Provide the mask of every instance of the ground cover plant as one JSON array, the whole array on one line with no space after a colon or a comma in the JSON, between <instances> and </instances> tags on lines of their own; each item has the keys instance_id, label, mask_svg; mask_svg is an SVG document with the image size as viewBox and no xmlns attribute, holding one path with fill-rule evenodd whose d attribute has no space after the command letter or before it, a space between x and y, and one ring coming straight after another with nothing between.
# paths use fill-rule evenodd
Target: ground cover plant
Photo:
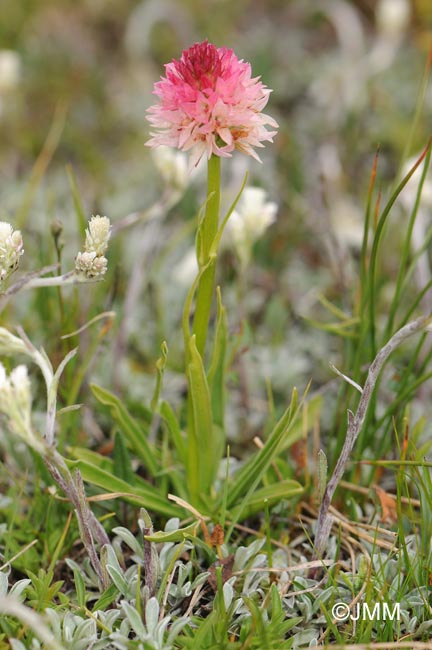
<instances>
[{"instance_id":1,"label":"ground cover plant","mask_svg":"<svg viewBox=\"0 0 432 650\"><path fill-rule=\"evenodd\" d=\"M431 519L430 428L432 293L430 266L430 53L427 46L428 4L399 1L311 3L307 2L219 3L123 2L108 9L103 3L42 1L22 7L7 1L9 18L0 25L0 109L2 204L0 231L0 648L210 649L215 648L431 648Z\"/></svg>"}]
</instances>

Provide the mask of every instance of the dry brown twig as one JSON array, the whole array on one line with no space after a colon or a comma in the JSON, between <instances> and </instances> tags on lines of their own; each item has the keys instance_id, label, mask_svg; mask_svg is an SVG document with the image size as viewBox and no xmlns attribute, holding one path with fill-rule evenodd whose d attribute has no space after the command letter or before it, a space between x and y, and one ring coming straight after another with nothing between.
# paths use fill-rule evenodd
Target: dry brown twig
<instances>
[{"instance_id":1,"label":"dry brown twig","mask_svg":"<svg viewBox=\"0 0 432 650\"><path fill-rule=\"evenodd\" d=\"M331 477L326 486L319 510L317 528L315 539L315 552L317 557L322 557L330 534L333 518L329 511L334 493L343 475L356 441L362 429L371 397L382 369L390 355L408 338L417 333L426 330L431 326L432 316L423 316L409 323L396 332L382 349L378 353L370 366L365 384L362 390L361 396L355 415L352 411L348 411L348 424L346 438L342 450Z\"/></svg>"}]
</instances>

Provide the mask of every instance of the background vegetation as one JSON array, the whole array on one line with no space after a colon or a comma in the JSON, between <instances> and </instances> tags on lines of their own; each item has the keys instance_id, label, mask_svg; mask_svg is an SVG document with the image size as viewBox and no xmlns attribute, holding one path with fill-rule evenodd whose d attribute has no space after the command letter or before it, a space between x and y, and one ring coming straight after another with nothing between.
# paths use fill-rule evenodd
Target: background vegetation
<instances>
[{"instance_id":1,"label":"background vegetation","mask_svg":"<svg viewBox=\"0 0 432 650\"><path fill-rule=\"evenodd\" d=\"M124 423L92 384L114 392L160 453L165 471L154 481L167 505L165 511L150 511L155 530L163 530L169 516L190 516L166 499L173 462L169 445L151 408L163 340L169 344L161 395L180 414L186 393L181 317L191 278L190 259L197 213L204 198L205 172L197 169L184 193L170 203L150 151L143 146L150 133L144 112L153 102L152 88L167 62L196 40L232 47L273 90L267 111L281 124L275 144L264 149L262 166L239 154L223 164L223 205L228 209L248 168L250 184L264 187L278 207L278 220L255 246L252 264L242 273L235 252L226 241L217 271L229 324L225 427L232 458L241 462L255 452L254 436L265 440L290 401L294 386L301 396L311 381L307 402L290 440L264 477L264 487L282 479L299 481L303 494L250 514L221 550L181 535L161 540L158 589L136 598L145 546L141 542L138 505L122 498L108 499L104 493L119 489L88 480L88 495L103 498L91 505L112 538L116 534L118 558L110 557L114 586L105 603L95 603L100 589L84 558L77 525L41 461L2 426L0 433L0 566L36 613L49 608L48 623L67 648L102 634L86 611L110 610L99 618L114 647L299 647L320 642L428 641L432 488L427 461L431 431L430 344L426 335L409 340L386 366L335 505L339 512L339 533L334 528L326 558L346 563L313 576L309 564L294 577L282 567L314 561L312 542L319 498L316 476L325 467L317 452L322 447L331 473L343 446L347 409L355 410L359 393L334 373L329 363L361 385L377 352L400 326L418 315L430 313L429 258L415 253L430 242L431 181L424 171L421 202L415 205L421 172L398 191L409 158L417 159L429 140L432 97L428 84L432 11L428 0L401 1L161 0L139 2L111 0L1 0L0 49L9 51L7 63L0 51L0 219L22 230L25 248L20 273L58 262L64 272L71 268L90 214L109 215L114 229L109 251L109 271L103 283L19 293L3 311L1 325L12 330L20 324L36 346L43 346L54 366L77 344L80 351L66 369L59 390L59 407L84 404L80 410L62 414L58 428L58 450L68 458L96 462L86 449L104 457L113 474L134 485L133 474L147 480L149 470L128 437L123 449ZM363 589L370 603L378 597L403 603L404 619L398 624L335 625L330 613L334 599L350 601ZM15 637L27 648L36 647L31 624L10 616L0 622L4 648ZM41 427L46 390L37 372L32 370L35 424ZM170 641L164 632L149 631L150 620L164 621L183 620ZM65 338L102 312L115 312L70 338ZM362 537L348 527L360 523L377 528ZM234 558L226 575L214 563L228 557ZM128 606L144 613L145 631ZM136 215L136 224L116 230L116 225ZM378 145L379 159L372 191L371 174ZM232 573L253 570L247 577L232 581ZM364 226L366 213L371 221L366 243ZM387 202L395 199L388 216L382 219ZM126 646L131 629L136 639Z\"/></svg>"}]
</instances>

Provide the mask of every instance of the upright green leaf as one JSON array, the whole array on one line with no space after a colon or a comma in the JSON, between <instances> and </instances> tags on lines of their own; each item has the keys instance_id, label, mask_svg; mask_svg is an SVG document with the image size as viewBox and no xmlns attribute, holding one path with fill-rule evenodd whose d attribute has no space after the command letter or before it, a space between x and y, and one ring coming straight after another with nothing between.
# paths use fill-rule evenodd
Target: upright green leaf
<instances>
[{"instance_id":1,"label":"upright green leaf","mask_svg":"<svg viewBox=\"0 0 432 650\"><path fill-rule=\"evenodd\" d=\"M294 388L290 405L286 410L274 428L264 446L249 460L244 465L236 474L228 492L228 508L240 505L242 506L236 509L236 514L235 521L231 523L230 531L227 537L231 534L234 524L243 513L244 509L247 508L249 501L270 465L276 458L278 454L287 443L288 437L296 420L299 411L299 407L297 403L297 390Z\"/></svg>"},{"instance_id":2,"label":"upright green leaf","mask_svg":"<svg viewBox=\"0 0 432 650\"><path fill-rule=\"evenodd\" d=\"M125 443L124 438L119 432L116 432L114 439L113 459L114 465L114 472L117 477L126 481L129 485L133 485L135 481L135 476L133 471L129 452Z\"/></svg>"},{"instance_id":3,"label":"upright green leaf","mask_svg":"<svg viewBox=\"0 0 432 650\"><path fill-rule=\"evenodd\" d=\"M132 449L143 462L149 474L153 477L159 472L159 466L156 451L150 444L147 439L148 431L135 421L119 398L107 390L99 386L92 384L91 389L96 398L103 404L110 408L113 419L117 424L122 434L124 434Z\"/></svg>"},{"instance_id":4,"label":"upright green leaf","mask_svg":"<svg viewBox=\"0 0 432 650\"><path fill-rule=\"evenodd\" d=\"M217 317L216 324L215 339L211 364L208 374L208 381L211 397L212 410L214 423L223 430L224 426L225 392L225 363L227 343L227 332L226 311L222 303L220 287L217 287Z\"/></svg>"},{"instance_id":5,"label":"upright green leaf","mask_svg":"<svg viewBox=\"0 0 432 650\"><path fill-rule=\"evenodd\" d=\"M171 406L165 401L163 401L160 407L160 413L167 427L172 442L173 442L180 460L184 465L186 462L186 450L185 441L182 435L182 432L177 418Z\"/></svg>"},{"instance_id":6,"label":"upright green leaf","mask_svg":"<svg viewBox=\"0 0 432 650\"><path fill-rule=\"evenodd\" d=\"M168 353L168 347L166 341L163 341L161 348L161 358L160 356L156 363L157 376L155 389L154 394L151 401L151 410L154 412L157 408L160 396L162 384L163 377L166 365Z\"/></svg>"},{"instance_id":7,"label":"upright green leaf","mask_svg":"<svg viewBox=\"0 0 432 650\"><path fill-rule=\"evenodd\" d=\"M211 402L209 388L201 356L197 349L195 335L189 339L189 362L187 370L189 387L189 396L193 421L192 426L188 432L189 436L188 455L188 473L197 472L199 493L208 494L217 469L218 461L214 435Z\"/></svg>"},{"instance_id":8,"label":"upright green leaf","mask_svg":"<svg viewBox=\"0 0 432 650\"><path fill-rule=\"evenodd\" d=\"M125 494L122 498L126 501L134 505L146 508L148 511L170 517L177 516L182 512L176 505L168 500L158 489L143 481L132 486L125 481L115 476L114 474L83 460L76 461L67 461L68 467L79 469L84 480L92 484L102 488L108 492L120 492Z\"/></svg>"}]
</instances>

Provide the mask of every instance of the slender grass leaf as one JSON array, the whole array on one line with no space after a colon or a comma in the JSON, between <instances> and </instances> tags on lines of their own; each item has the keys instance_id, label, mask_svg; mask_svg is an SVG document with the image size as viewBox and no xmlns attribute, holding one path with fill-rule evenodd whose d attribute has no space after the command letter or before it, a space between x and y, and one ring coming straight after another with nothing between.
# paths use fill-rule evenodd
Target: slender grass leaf
<instances>
[{"instance_id":1,"label":"slender grass leaf","mask_svg":"<svg viewBox=\"0 0 432 650\"><path fill-rule=\"evenodd\" d=\"M123 496L122 499L137 506L144 507L149 511L158 513L169 517L178 516L181 511L177 506L163 497L157 489L149 484L145 485L143 481L140 485L130 486L128 483L112 474L85 461L77 460L79 461L68 461L69 467L79 469L84 480L110 492L117 492L132 493L134 496Z\"/></svg>"},{"instance_id":2,"label":"slender grass leaf","mask_svg":"<svg viewBox=\"0 0 432 650\"><path fill-rule=\"evenodd\" d=\"M318 452L318 461L317 465L318 473L317 479L318 483L318 497L320 504L323 498L327 483L328 467L328 463L326 455L324 451L321 448Z\"/></svg>"},{"instance_id":3,"label":"slender grass leaf","mask_svg":"<svg viewBox=\"0 0 432 650\"><path fill-rule=\"evenodd\" d=\"M156 457L156 451L149 443L147 439L148 431L144 430L142 426L137 423L129 413L119 398L104 388L92 384L91 389L96 398L103 404L109 407L113 418L128 441L132 449L143 462L149 474L153 477L159 472L159 466Z\"/></svg>"},{"instance_id":4,"label":"slender grass leaf","mask_svg":"<svg viewBox=\"0 0 432 650\"><path fill-rule=\"evenodd\" d=\"M77 569L73 569L75 587L78 606L84 608L86 605L86 595L84 579L83 579L81 571Z\"/></svg>"},{"instance_id":5,"label":"slender grass leaf","mask_svg":"<svg viewBox=\"0 0 432 650\"><path fill-rule=\"evenodd\" d=\"M174 531L159 531L153 534L143 536L148 541L157 543L174 542L179 542L185 539L189 539L196 536L197 529L199 525L199 522L195 522L185 527L178 529Z\"/></svg>"},{"instance_id":6,"label":"slender grass leaf","mask_svg":"<svg viewBox=\"0 0 432 650\"><path fill-rule=\"evenodd\" d=\"M165 423L180 460L184 465L186 462L186 448L185 443L178 420L171 406L165 401L163 401L160 407L160 413Z\"/></svg>"},{"instance_id":7,"label":"slender grass leaf","mask_svg":"<svg viewBox=\"0 0 432 650\"><path fill-rule=\"evenodd\" d=\"M131 461L128 450L123 437L119 432L116 432L114 439L113 459L114 467L114 473L117 477L126 481L129 485L133 485L135 482L135 475L133 471Z\"/></svg>"},{"instance_id":8,"label":"slender grass leaf","mask_svg":"<svg viewBox=\"0 0 432 650\"><path fill-rule=\"evenodd\" d=\"M71 190L74 206L79 228L82 233L87 226L87 218L81 199L78 187L73 169L71 165L67 165L66 169Z\"/></svg>"},{"instance_id":9,"label":"slender grass leaf","mask_svg":"<svg viewBox=\"0 0 432 650\"><path fill-rule=\"evenodd\" d=\"M189 341L189 350L188 379L190 391L190 397L193 419L193 446L189 445L189 458L188 472L198 472L199 493L207 494L213 481L218 465L214 435L210 394L202 360L197 348L195 336L192 336Z\"/></svg>"},{"instance_id":10,"label":"slender grass leaf","mask_svg":"<svg viewBox=\"0 0 432 650\"><path fill-rule=\"evenodd\" d=\"M255 491L252 495L248 496L245 504L242 503L237 507L233 509L232 514L233 518L237 520L237 516L247 517L261 511L265 508L266 503L270 506L275 505L283 499L288 499L303 493L304 489L300 483L292 479L285 479L285 480L266 486Z\"/></svg>"},{"instance_id":11,"label":"slender grass leaf","mask_svg":"<svg viewBox=\"0 0 432 650\"><path fill-rule=\"evenodd\" d=\"M227 343L227 332L226 311L222 303L220 288L218 286L217 291L217 313L215 337L212 360L208 375L208 382L210 391L212 411L214 424L223 430L224 426L225 394L225 363Z\"/></svg>"},{"instance_id":12,"label":"slender grass leaf","mask_svg":"<svg viewBox=\"0 0 432 650\"><path fill-rule=\"evenodd\" d=\"M94 613L100 610L103 611L114 601L117 596L119 591L115 584L111 584L103 593L99 599L95 603L93 607L92 612Z\"/></svg>"},{"instance_id":13,"label":"slender grass leaf","mask_svg":"<svg viewBox=\"0 0 432 650\"><path fill-rule=\"evenodd\" d=\"M157 376L155 390L150 404L152 412L156 411L160 396L162 385L163 377L166 365L168 353L168 347L166 341L163 341L161 348L161 358L160 356L156 363Z\"/></svg>"},{"instance_id":14,"label":"slender grass leaf","mask_svg":"<svg viewBox=\"0 0 432 650\"><path fill-rule=\"evenodd\" d=\"M251 493L259 483L272 462L277 456L282 446L285 442L298 414L299 409L297 405L297 392L294 388L290 405L286 410L274 428L264 446L250 459L246 462L240 470L236 473L231 487L228 494L228 507L230 508L237 502L242 499L247 492Z\"/></svg>"}]
</instances>

